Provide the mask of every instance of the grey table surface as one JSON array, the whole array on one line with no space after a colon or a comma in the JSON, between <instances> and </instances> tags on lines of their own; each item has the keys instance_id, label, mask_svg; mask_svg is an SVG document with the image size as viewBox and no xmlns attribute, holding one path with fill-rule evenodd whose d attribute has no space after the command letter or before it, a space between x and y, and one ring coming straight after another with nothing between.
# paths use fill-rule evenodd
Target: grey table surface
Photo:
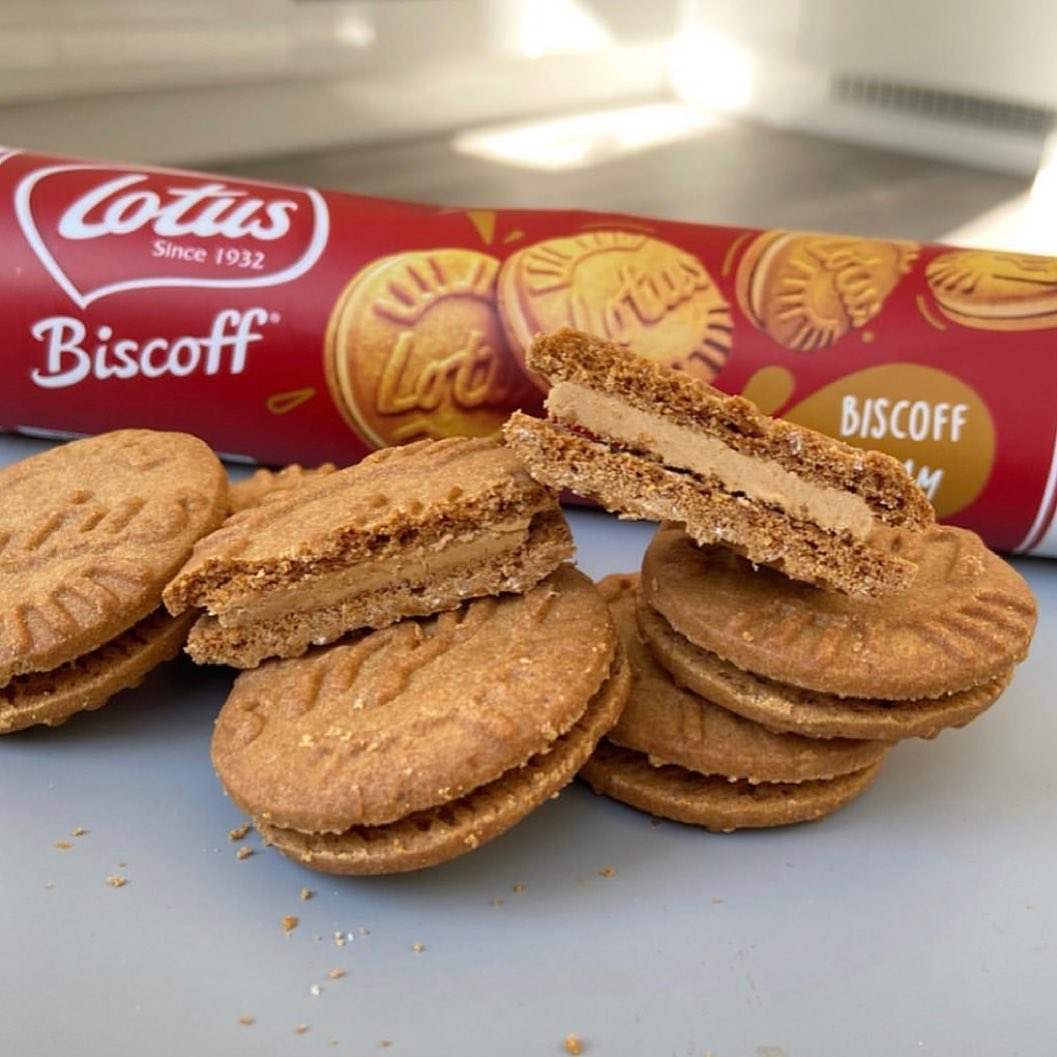
<instances>
[{"instance_id":1,"label":"grey table surface","mask_svg":"<svg viewBox=\"0 0 1057 1057\"><path fill-rule=\"evenodd\" d=\"M373 879L331 878L304 870L250 836L236 844L228 834L244 820L215 779L208 756L212 723L233 675L180 660L157 670L143 686L55 730L34 730L0 739L0 996L0 1053L6 1057L197 1057L283 1054L560 1055L567 1035L578 1035L585 1054L768 1057L1047 1055L1057 1045L1057 790L1055 786L1057 561L1016 560L1039 597L1041 619L1032 653L999 703L967 728L897 747L875 785L858 801L824 821L785 829L720 836L645 816L574 785L500 839L449 864L415 874ZM593 511L571 511L581 566L592 576L635 568L653 529ZM39 450L44 442L2 437L0 464ZM281 923L288 914L300 920L288 934Z\"/></svg>"}]
</instances>

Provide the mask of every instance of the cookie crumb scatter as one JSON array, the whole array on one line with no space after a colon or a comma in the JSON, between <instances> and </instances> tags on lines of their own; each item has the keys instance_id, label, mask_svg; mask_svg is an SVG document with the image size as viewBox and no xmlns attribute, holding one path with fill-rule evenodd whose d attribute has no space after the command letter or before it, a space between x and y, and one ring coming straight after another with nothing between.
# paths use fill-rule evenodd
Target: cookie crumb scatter
<instances>
[{"instance_id":1,"label":"cookie crumb scatter","mask_svg":"<svg viewBox=\"0 0 1057 1057\"><path fill-rule=\"evenodd\" d=\"M615 870L610 867L605 867L599 870L600 875L605 878L610 878L615 876Z\"/></svg>"},{"instance_id":2,"label":"cookie crumb scatter","mask_svg":"<svg viewBox=\"0 0 1057 1057\"><path fill-rule=\"evenodd\" d=\"M236 858L240 860L246 859L254 854L254 850L246 845L241 845L236 852Z\"/></svg>"},{"instance_id":3,"label":"cookie crumb scatter","mask_svg":"<svg viewBox=\"0 0 1057 1057\"><path fill-rule=\"evenodd\" d=\"M306 902L312 898L314 894L314 892L306 887L300 890L299 898L302 902Z\"/></svg>"},{"instance_id":4,"label":"cookie crumb scatter","mask_svg":"<svg viewBox=\"0 0 1057 1057\"><path fill-rule=\"evenodd\" d=\"M303 1035L309 1030L309 1026L303 1023L297 1025L294 1029L295 1034Z\"/></svg>"},{"instance_id":5,"label":"cookie crumb scatter","mask_svg":"<svg viewBox=\"0 0 1057 1057\"><path fill-rule=\"evenodd\" d=\"M233 842L241 841L247 836L251 828L250 823L246 823L230 830L228 834L228 839Z\"/></svg>"},{"instance_id":6,"label":"cookie crumb scatter","mask_svg":"<svg viewBox=\"0 0 1057 1057\"><path fill-rule=\"evenodd\" d=\"M583 1044L576 1034L571 1033L564 1038L563 1047L566 1053L572 1055L579 1055L583 1053Z\"/></svg>"},{"instance_id":7,"label":"cookie crumb scatter","mask_svg":"<svg viewBox=\"0 0 1057 1057\"><path fill-rule=\"evenodd\" d=\"M297 916L293 915L287 915L281 918L281 925L284 931L289 934L298 926L299 920Z\"/></svg>"},{"instance_id":8,"label":"cookie crumb scatter","mask_svg":"<svg viewBox=\"0 0 1057 1057\"><path fill-rule=\"evenodd\" d=\"M512 889L515 894L522 894L525 890L525 885L519 882L514 884Z\"/></svg>"},{"instance_id":9,"label":"cookie crumb scatter","mask_svg":"<svg viewBox=\"0 0 1057 1057\"><path fill-rule=\"evenodd\" d=\"M111 875L106 878L106 883L112 887L117 888L125 886L128 882L126 877L119 875Z\"/></svg>"},{"instance_id":10,"label":"cookie crumb scatter","mask_svg":"<svg viewBox=\"0 0 1057 1057\"><path fill-rule=\"evenodd\" d=\"M392 1044L391 1040L387 1039L381 1039L378 1044L379 1048L389 1048Z\"/></svg>"},{"instance_id":11,"label":"cookie crumb scatter","mask_svg":"<svg viewBox=\"0 0 1057 1057\"><path fill-rule=\"evenodd\" d=\"M411 950L416 954L420 954L426 950L425 944L420 943L413 944Z\"/></svg>"},{"instance_id":12,"label":"cookie crumb scatter","mask_svg":"<svg viewBox=\"0 0 1057 1057\"><path fill-rule=\"evenodd\" d=\"M64 840L60 840L53 843L55 844L52 846L57 850L68 850L72 848L71 842Z\"/></svg>"},{"instance_id":13,"label":"cookie crumb scatter","mask_svg":"<svg viewBox=\"0 0 1057 1057\"><path fill-rule=\"evenodd\" d=\"M346 971L342 969L338 968L333 968L328 973L328 979L338 979L346 975Z\"/></svg>"},{"instance_id":14,"label":"cookie crumb scatter","mask_svg":"<svg viewBox=\"0 0 1057 1057\"><path fill-rule=\"evenodd\" d=\"M239 1017L239 1023L244 1026L250 1026L254 1024L254 1018L247 1015L243 1015Z\"/></svg>"},{"instance_id":15,"label":"cookie crumb scatter","mask_svg":"<svg viewBox=\"0 0 1057 1057\"><path fill-rule=\"evenodd\" d=\"M85 827L77 826L71 831L71 835L75 837L80 837L85 835L89 832Z\"/></svg>"}]
</instances>

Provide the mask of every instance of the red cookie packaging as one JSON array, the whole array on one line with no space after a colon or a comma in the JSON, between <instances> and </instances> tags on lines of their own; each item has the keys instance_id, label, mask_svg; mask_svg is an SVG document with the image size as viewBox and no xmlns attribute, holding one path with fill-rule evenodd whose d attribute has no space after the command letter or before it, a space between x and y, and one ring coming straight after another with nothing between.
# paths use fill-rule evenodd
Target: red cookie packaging
<instances>
[{"instance_id":1,"label":"red cookie packaging","mask_svg":"<svg viewBox=\"0 0 1057 1057\"><path fill-rule=\"evenodd\" d=\"M139 426L196 433L219 451L270 464L352 462L378 447L429 437L492 434L515 407L537 410L546 384L523 368L522 351L535 335L567 325L594 333L752 400L764 411L901 459L946 521L976 530L995 549L1057 556L1055 433L1057 259L809 233L736 229L600 213L432 207L157 168L77 161L0 148L0 313L6 353L0 428L78 434Z\"/></svg>"}]
</instances>

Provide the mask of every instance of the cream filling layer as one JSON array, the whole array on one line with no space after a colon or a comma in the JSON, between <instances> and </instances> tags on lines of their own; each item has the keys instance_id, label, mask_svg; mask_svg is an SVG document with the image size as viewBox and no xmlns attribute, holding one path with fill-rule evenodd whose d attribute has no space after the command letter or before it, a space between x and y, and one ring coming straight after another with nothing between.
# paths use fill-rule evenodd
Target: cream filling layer
<instances>
[{"instance_id":1,"label":"cream filling layer","mask_svg":"<svg viewBox=\"0 0 1057 1057\"><path fill-rule=\"evenodd\" d=\"M809 520L830 531L847 531L860 540L866 538L876 525L866 500L855 494L807 480L771 461L738 453L717 439L628 405L618 398L572 382L560 382L552 388L546 402L547 411L559 424L579 426L600 437L647 451L671 467L717 478L726 491L741 493L761 503L776 506L793 516Z\"/></svg>"},{"instance_id":2,"label":"cream filling layer","mask_svg":"<svg viewBox=\"0 0 1057 1057\"><path fill-rule=\"evenodd\" d=\"M448 573L454 568L474 562L486 561L519 551L528 541L531 518L518 519L490 526L479 536L448 539L427 550L404 550L390 558L369 560L258 595L248 593L232 598L221 612L210 610L223 627L237 627L277 618L290 613L328 607L348 598L404 584L423 584L431 577Z\"/></svg>"}]
</instances>

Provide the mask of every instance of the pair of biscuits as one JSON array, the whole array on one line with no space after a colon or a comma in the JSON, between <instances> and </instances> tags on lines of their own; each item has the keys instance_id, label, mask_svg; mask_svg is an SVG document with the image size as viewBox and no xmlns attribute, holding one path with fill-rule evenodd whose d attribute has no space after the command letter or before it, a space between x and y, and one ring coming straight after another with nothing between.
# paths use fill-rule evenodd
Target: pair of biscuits
<instances>
[{"instance_id":1,"label":"pair of biscuits","mask_svg":"<svg viewBox=\"0 0 1057 1057\"><path fill-rule=\"evenodd\" d=\"M98 708L121 690L137 685L154 666L179 654L191 622L188 617L169 617L161 607L162 588L189 556L194 543L217 527L228 512L227 480L218 459L203 442L187 434L125 429L65 444L0 470L0 733L39 724L58 725L80 711Z\"/></svg>"},{"instance_id":2,"label":"pair of biscuits","mask_svg":"<svg viewBox=\"0 0 1057 1057\"><path fill-rule=\"evenodd\" d=\"M620 346L577 331L564 330L536 341L528 353L528 365L551 381L546 420L515 412L503 429L506 440L536 478L552 487L568 489L626 517L678 522L698 544L719 543L743 553L752 562L778 566L789 576L852 594L874 596L906 586L914 575L914 564L876 541L887 525L918 531L932 523L934 514L926 498L895 459L877 452L864 452L810 430L764 416L745 398L726 396L683 373L648 362Z\"/></svg>"},{"instance_id":3,"label":"pair of biscuits","mask_svg":"<svg viewBox=\"0 0 1057 1057\"><path fill-rule=\"evenodd\" d=\"M649 647L648 653L628 642L637 681L625 716L583 771L593 787L655 812L719 830L819 818L866 788L891 743L966 723L996 700L1028 647L1035 623L1035 602L1021 578L965 530L938 527L928 502L897 461L878 453L859 451L808 430L772 420L742 398L723 396L686 376L643 361L613 344L570 330L536 341L528 361L553 383L546 421L515 414L504 432L536 477L598 501L622 515L665 522L646 552L637 604L626 581L607 588L626 628L635 607L634 631Z\"/></svg>"},{"instance_id":4,"label":"pair of biscuits","mask_svg":"<svg viewBox=\"0 0 1057 1057\"><path fill-rule=\"evenodd\" d=\"M240 675L217 720L212 750L215 769L233 800L250 815L265 840L304 865L329 873L370 874L401 872L433 865L475 849L511 827L569 783L621 711L631 680L603 598L589 579L567 563L525 593L479 598L432 618L404 620L380 630L364 632L292 660L270 661Z\"/></svg>"},{"instance_id":5,"label":"pair of biscuits","mask_svg":"<svg viewBox=\"0 0 1057 1057\"><path fill-rule=\"evenodd\" d=\"M450 438L381 451L353 467L304 480L231 517L223 529L204 541L164 595L171 608L204 607L187 645L194 659L245 667L218 718L212 749L215 770L234 801L249 814L264 839L304 865L332 873L373 874L419 869L470 851L507 829L571 781L622 709L631 679L605 603L591 581L565 561L572 553L570 532L553 494L529 476L507 448L490 439ZM277 482L262 478L253 487L274 487Z\"/></svg>"},{"instance_id":6,"label":"pair of biscuits","mask_svg":"<svg viewBox=\"0 0 1057 1057\"><path fill-rule=\"evenodd\" d=\"M917 574L910 589L880 598L847 597L799 583L719 547L697 547L676 525L661 526L645 554L635 601L621 601L641 642L636 683L624 717L583 772L592 787L643 809L714 829L783 824L820 817L848 802L870 784L890 746L909 737L933 738L946 728L963 726L991 706L1010 682L1015 665L1026 656L1036 621L1036 603L1021 577L965 529L936 526L917 536L891 529L890 545L916 564ZM649 705L636 704L636 695L648 697ZM682 743L670 734L676 724Z\"/></svg>"}]
</instances>

